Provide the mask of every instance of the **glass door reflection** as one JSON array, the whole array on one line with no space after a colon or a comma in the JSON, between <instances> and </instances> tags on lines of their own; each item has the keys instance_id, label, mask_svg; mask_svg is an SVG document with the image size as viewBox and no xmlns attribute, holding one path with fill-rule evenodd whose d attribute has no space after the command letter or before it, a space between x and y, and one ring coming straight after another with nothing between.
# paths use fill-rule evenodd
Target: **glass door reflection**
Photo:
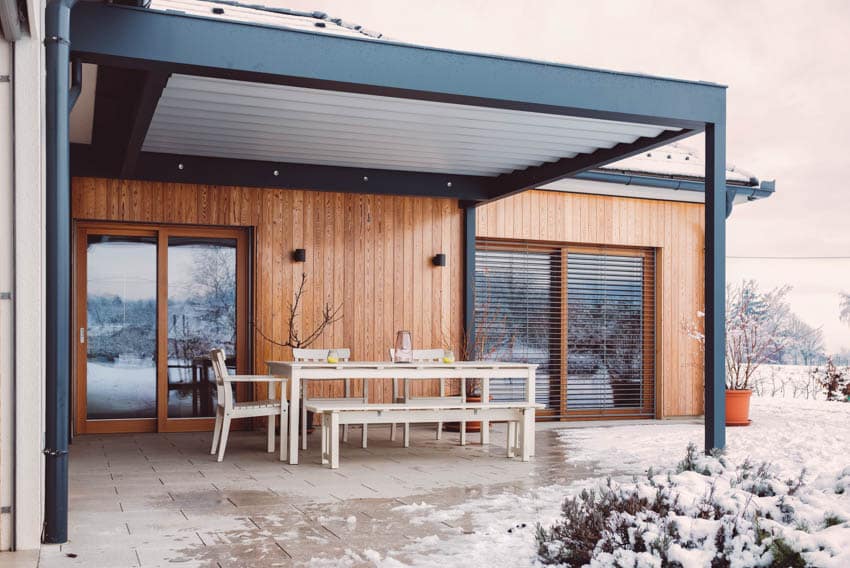
<instances>
[{"instance_id":1,"label":"glass door reflection","mask_svg":"<svg viewBox=\"0 0 850 568\"><path fill-rule=\"evenodd\" d=\"M86 317L85 334L81 331L80 342L86 344L85 376L86 419L93 420L155 419L157 415L156 317L157 313L157 240L155 236L124 236L88 235L86 242Z\"/></svg>"},{"instance_id":2,"label":"glass door reflection","mask_svg":"<svg viewBox=\"0 0 850 568\"><path fill-rule=\"evenodd\" d=\"M167 255L167 418L202 418L215 416L216 398L215 382L208 354L212 348L224 348L230 372L235 373L237 366L237 239L182 236L169 236Z\"/></svg>"}]
</instances>

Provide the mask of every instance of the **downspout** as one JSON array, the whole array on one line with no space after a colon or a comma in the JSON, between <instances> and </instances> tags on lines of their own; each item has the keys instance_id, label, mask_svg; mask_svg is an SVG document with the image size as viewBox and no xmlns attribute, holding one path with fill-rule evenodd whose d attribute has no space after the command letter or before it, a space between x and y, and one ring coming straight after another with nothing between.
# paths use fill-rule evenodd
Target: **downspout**
<instances>
[{"instance_id":1,"label":"downspout","mask_svg":"<svg viewBox=\"0 0 850 568\"><path fill-rule=\"evenodd\" d=\"M43 539L45 543L62 543L67 541L68 527L68 468L70 367L71 363L70 305L71 301L70 276L70 229L69 108L71 86L69 63L71 10L78 0L48 0L45 15L46 72L46 346L45 412L45 506Z\"/></svg>"},{"instance_id":2,"label":"downspout","mask_svg":"<svg viewBox=\"0 0 850 568\"><path fill-rule=\"evenodd\" d=\"M733 186L726 185L726 210L725 214L727 219L730 217L734 206L734 202L737 195L737 189Z\"/></svg>"}]
</instances>

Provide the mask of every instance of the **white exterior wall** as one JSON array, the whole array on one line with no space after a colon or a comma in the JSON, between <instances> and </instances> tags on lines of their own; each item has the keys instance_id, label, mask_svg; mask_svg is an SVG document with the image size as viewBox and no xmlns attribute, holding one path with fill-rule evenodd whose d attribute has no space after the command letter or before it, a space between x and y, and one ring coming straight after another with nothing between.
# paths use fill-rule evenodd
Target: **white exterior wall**
<instances>
[{"instance_id":1,"label":"white exterior wall","mask_svg":"<svg viewBox=\"0 0 850 568\"><path fill-rule=\"evenodd\" d=\"M29 33L13 44L0 39L0 76L9 75L9 82L0 81L0 293L11 292L11 299L0 299L0 508L0 550L18 550L37 549L40 544L43 514L43 461L42 452L44 425L43 389L44 385L44 163L44 116L45 102L43 24L44 1L28 0L27 8L30 19Z\"/></svg>"},{"instance_id":2,"label":"white exterior wall","mask_svg":"<svg viewBox=\"0 0 850 568\"><path fill-rule=\"evenodd\" d=\"M0 550L9 550L13 543L13 526L12 507L14 503L14 394L13 353L14 345L12 338L14 320L12 298L6 298L6 293L11 291L13 276L13 170L12 89L10 79L12 67L12 49L9 43L0 38Z\"/></svg>"}]
</instances>

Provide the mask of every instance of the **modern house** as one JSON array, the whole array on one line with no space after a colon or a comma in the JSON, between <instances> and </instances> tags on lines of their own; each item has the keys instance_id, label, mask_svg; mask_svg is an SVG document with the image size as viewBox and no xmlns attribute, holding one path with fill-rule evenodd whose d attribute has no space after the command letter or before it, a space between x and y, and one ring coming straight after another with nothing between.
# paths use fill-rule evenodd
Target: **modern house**
<instances>
[{"instance_id":1,"label":"modern house","mask_svg":"<svg viewBox=\"0 0 850 568\"><path fill-rule=\"evenodd\" d=\"M0 500L0 549L24 549L67 539L69 440L89 434L211 430L214 412L207 351L223 345L234 371L264 373L266 361L287 359L288 305L306 273L301 319L306 329L321 320L324 306L341 306L342 319L327 328L315 347L348 347L357 360L385 361L397 330L410 330L416 347L441 347L474 356L539 363L536 389L540 420L706 416L706 448L723 447L725 222L734 205L771 196L774 186L725 165L725 86L403 44L327 16L201 0L154 0L143 3L0 0L4 39L0 44ZM493 400L510 400L517 386L505 378L492 391ZM705 351L686 331L701 322L705 313ZM369 393L373 401L391 401L391 380ZM705 148L692 149L680 140L704 132Z\"/></svg>"}]
</instances>

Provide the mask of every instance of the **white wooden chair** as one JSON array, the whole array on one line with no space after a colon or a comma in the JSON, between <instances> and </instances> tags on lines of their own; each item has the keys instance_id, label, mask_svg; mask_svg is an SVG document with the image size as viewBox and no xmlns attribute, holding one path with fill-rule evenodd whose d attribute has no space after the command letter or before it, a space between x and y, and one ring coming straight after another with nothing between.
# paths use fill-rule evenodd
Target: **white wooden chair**
<instances>
[{"instance_id":1,"label":"white wooden chair","mask_svg":"<svg viewBox=\"0 0 850 568\"><path fill-rule=\"evenodd\" d=\"M459 403L463 401L463 395L457 396L446 397L445 381L440 378L439 397L411 397L409 394L408 383L405 381L403 392L399 394L398 379L393 379L393 402L455 402ZM412 350L412 363L423 362L441 362L445 354L445 349L421 349L419 350ZM410 435L409 429L411 424L405 422L404 427L404 434L405 446L409 445ZM442 439L443 422L437 422L436 439L438 440ZM397 426L394 422L391 426L391 440L395 440ZM390 348L390 359L395 360L395 349Z\"/></svg>"},{"instance_id":2,"label":"white wooden chair","mask_svg":"<svg viewBox=\"0 0 850 568\"><path fill-rule=\"evenodd\" d=\"M264 375L229 375L225 361L224 349L213 349L210 353L217 389L217 401L215 425L211 450L211 454L218 452L217 461L221 462L224 456L232 418L267 417L268 453L274 452L275 432L275 418L280 415L281 461L286 457L286 441L288 437L288 405L285 395L285 379ZM269 399L240 402L234 402L232 384L240 382L269 382ZM281 398L276 400L276 383L281 383Z\"/></svg>"},{"instance_id":3,"label":"white wooden chair","mask_svg":"<svg viewBox=\"0 0 850 568\"><path fill-rule=\"evenodd\" d=\"M344 398L307 397L307 387L308 381L302 381L301 404L301 415L300 419L301 429L301 444L302 450L307 450L307 404L312 400L319 400L323 401L368 403L368 391L364 379L363 398L351 399L351 388L350 379L344 379ZM331 349L303 349L293 348L293 359L297 362L327 362L327 358ZM334 348L340 362L346 362L350 360L350 348ZM363 423L361 444L363 448L367 447L368 426ZM348 442L348 425L342 426L344 442Z\"/></svg>"}]
</instances>

